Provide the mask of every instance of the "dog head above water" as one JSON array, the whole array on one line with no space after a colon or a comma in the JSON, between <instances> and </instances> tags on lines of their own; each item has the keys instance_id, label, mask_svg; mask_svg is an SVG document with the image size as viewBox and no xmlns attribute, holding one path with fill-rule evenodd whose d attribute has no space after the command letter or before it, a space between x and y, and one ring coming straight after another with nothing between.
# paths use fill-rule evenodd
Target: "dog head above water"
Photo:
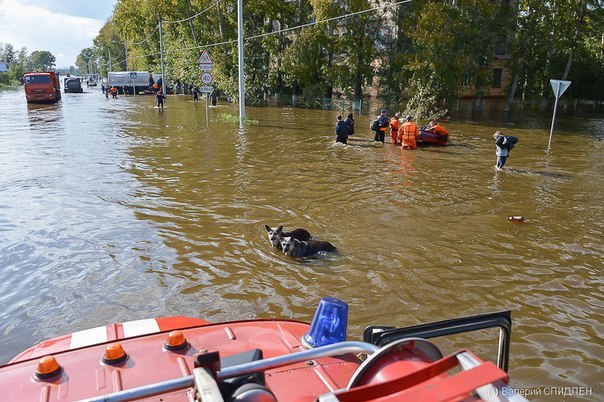
<instances>
[{"instance_id":1,"label":"dog head above water","mask_svg":"<svg viewBox=\"0 0 604 402\"><path fill-rule=\"evenodd\" d=\"M272 229L269 225L265 225L269 240L273 246L277 248L281 248L281 242L282 236L283 226L280 226L276 229Z\"/></svg>"},{"instance_id":2,"label":"dog head above water","mask_svg":"<svg viewBox=\"0 0 604 402\"><path fill-rule=\"evenodd\" d=\"M297 240L289 236L285 236L280 239L280 245L284 254L291 255L294 251L294 245Z\"/></svg>"}]
</instances>

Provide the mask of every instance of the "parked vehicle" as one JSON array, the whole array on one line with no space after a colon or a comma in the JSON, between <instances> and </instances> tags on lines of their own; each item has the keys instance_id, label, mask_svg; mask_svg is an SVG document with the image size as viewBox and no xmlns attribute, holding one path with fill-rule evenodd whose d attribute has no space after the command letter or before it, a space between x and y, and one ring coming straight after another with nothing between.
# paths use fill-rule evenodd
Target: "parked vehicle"
<instances>
[{"instance_id":1,"label":"parked vehicle","mask_svg":"<svg viewBox=\"0 0 604 402\"><path fill-rule=\"evenodd\" d=\"M64 92L67 93L82 93L83 89L81 85L81 82L79 78L69 78L65 80L64 85Z\"/></svg>"},{"instance_id":2,"label":"parked vehicle","mask_svg":"<svg viewBox=\"0 0 604 402\"><path fill-rule=\"evenodd\" d=\"M59 74L51 71L49 72L30 72L25 74L23 79L26 97L28 103L55 103L61 99Z\"/></svg>"},{"instance_id":3,"label":"parked vehicle","mask_svg":"<svg viewBox=\"0 0 604 402\"><path fill-rule=\"evenodd\" d=\"M122 94L126 93L129 94L139 93L149 89L150 81L150 76L149 72L141 71L115 71L108 73L108 86L117 88L119 93Z\"/></svg>"}]
</instances>

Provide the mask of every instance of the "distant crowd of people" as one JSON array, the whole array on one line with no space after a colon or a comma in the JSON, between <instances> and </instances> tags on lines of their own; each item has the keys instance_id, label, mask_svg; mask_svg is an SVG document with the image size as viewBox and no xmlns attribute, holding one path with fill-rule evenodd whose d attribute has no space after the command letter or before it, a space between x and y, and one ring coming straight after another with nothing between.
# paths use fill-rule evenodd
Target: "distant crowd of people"
<instances>
[{"instance_id":1,"label":"distant crowd of people","mask_svg":"<svg viewBox=\"0 0 604 402\"><path fill-rule=\"evenodd\" d=\"M118 92L118 91L117 87L113 86L112 87L106 86L102 84L101 87L102 92L105 94L106 98L108 98L111 93L112 98L117 98Z\"/></svg>"},{"instance_id":2,"label":"distant crowd of people","mask_svg":"<svg viewBox=\"0 0 604 402\"><path fill-rule=\"evenodd\" d=\"M156 102L158 108L163 108L166 97L162 89L161 83L161 82L156 82L149 86L148 90L145 91L145 94L155 95ZM120 87L120 89L114 86L105 86L103 83L100 88L108 99L110 94L113 98L117 98L119 93L126 94L126 87ZM182 87L186 88L192 96L194 103L199 101L200 90L196 86L190 85L186 85ZM217 91L213 91L209 96L212 106L216 106L218 96Z\"/></svg>"}]
</instances>

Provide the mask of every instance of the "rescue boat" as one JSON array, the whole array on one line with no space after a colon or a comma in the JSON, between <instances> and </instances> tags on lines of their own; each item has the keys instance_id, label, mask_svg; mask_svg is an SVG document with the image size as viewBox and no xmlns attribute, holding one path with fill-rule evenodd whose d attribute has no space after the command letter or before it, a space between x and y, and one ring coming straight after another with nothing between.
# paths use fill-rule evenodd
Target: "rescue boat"
<instances>
[{"instance_id":1,"label":"rescue boat","mask_svg":"<svg viewBox=\"0 0 604 402\"><path fill-rule=\"evenodd\" d=\"M440 135L431 131L427 130L426 128L422 127L419 131L418 135L416 138L416 142L418 145L425 144L445 146L448 145L449 138L449 134L444 135Z\"/></svg>"},{"instance_id":2,"label":"rescue boat","mask_svg":"<svg viewBox=\"0 0 604 402\"><path fill-rule=\"evenodd\" d=\"M364 330L363 341L347 341L348 304L337 299L328 297L321 299L311 324L287 319L263 319L213 323L198 318L172 317L118 323L76 332L43 342L22 352L0 368L0 394L4 400L70 401L74 400L103 401L155 400L164 401L313 401L328 402L343 401L447 401L508 400L506 395L514 395L515 401L526 399L506 389L509 378L507 372L512 318L509 311L466 317L403 328L371 325ZM494 327L500 328L498 364L484 360L467 350L461 350L446 356L427 339Z\"/></svg>"}]
</instances>

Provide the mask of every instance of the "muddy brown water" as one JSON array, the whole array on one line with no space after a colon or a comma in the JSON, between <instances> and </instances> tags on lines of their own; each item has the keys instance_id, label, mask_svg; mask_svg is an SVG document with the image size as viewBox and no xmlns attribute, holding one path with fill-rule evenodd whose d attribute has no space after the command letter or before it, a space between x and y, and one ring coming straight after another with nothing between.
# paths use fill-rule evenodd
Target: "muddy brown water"
<instances>
[{"instance_id":1,"label":"muddy brown water","mask_svg":"<svg viewBox=\"0 0 604 402\"><path fill-rule=\"evenodd\" d=\"M22 350L44 339L108 323L170 315L197 316L211 321L279 317L311 321L319 297L331 295L350 303L349 339L359 339L366 324L408 325L506 309L513 310L513 330L510 365L512 384L534 400L562 400L565 387L571 387L568 400L602 399L603 336L602 309L604 118L559 117L550 153L546 153L551 115L529 115L508 123L454 119L446 125L453 137L448 148L426 148L405 152L389 144L375 144L368 130L370 115L357 116L357 132L346 146L334 143L335 111L282 108L246 108L252 122L242 129L224 116L237 114L237 106L220 104L209 111L210 121L206 130L204 105L184 96L170 96L163 111L154 107L154 98L142 96L105 99L99 90L65 95L58 105L27 105L22 91L0 91L0 301L1 361L5 362ZM271 248L263 225L306 228L317 238L336 244L338 253L294 260ZM497 330L436 341L446 353L465 346L488 360L495 357ZM499 128L521 139L507 162L508 171L495 172L492 133ZM511 215L525 216L524 224L507 221Z\"/></svg>"}]
</instances>

